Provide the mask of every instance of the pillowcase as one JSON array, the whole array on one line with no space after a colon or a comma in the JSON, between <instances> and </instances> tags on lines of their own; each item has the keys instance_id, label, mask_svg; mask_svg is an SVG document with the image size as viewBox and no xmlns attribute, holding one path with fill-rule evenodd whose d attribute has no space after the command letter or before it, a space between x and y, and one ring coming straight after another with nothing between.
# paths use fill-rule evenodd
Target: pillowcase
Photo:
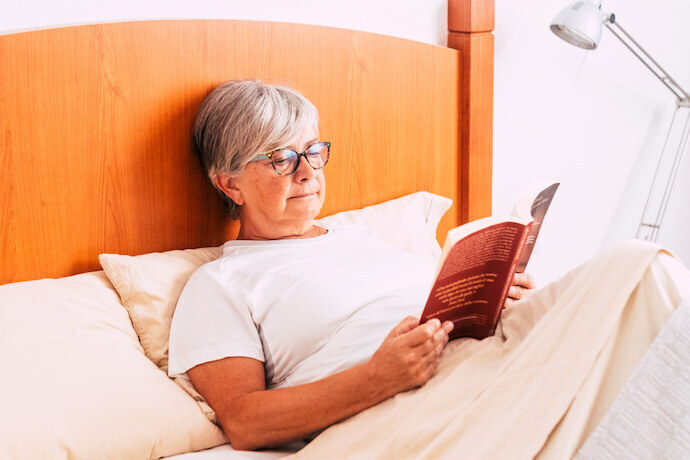
<instances>
[{"instance_id":1,"label":"pillowcase","mask_svg":"<svg viewBox=\"0 0 690 460\"><path fill-rule=\"evenodd\" d=\"M200 265L215 259L222 254L222 247L205 248L169 251L164 253L152 253L136 256L109 254L99 254L99 261L111 282L120 295L121 301L128 313L144 352L149 359L167 375L168 367L168 346L170 329L175 306L184 286L191 275ZM215 413L196 390L188 379L177 377L172 379L195 400L203 412L211 421L216 422Z\"/></svg>"},{"instance_id":2,"label":"pillowcase","mask_svg":"<svg viewBox=\"0 0 690 460\"><path fill-rule=\"evenodd\" d=\"M375 205L368 206L361 209L342 212L317 220L317 223L325 227L334 227L352 224L364 225L380 238L398 249L405 250L430 261L435 265L440 257L441 249L436 238L436 231L441 218L452 204L452 200L429 192L421 191Z\"/></svg>"},{"instance_id":3,"label":"pillowcase","mask_svg":"<svg viewBox=\"0 0 690 460\"><path fill-rule=\"evenodd\" d=\"M152 253L136 256L131 256L112 254L99 254L99 262L121 298L123 304L127 310L145 353L154 364L166 372L168 364L168 344L167 340L176 303L184 286L191 275L200 265L218 258L222 253L222 248L211 247L185 250L175 250L162 253Z\"/></svg>"},{"instance_id":4,"label":"pillowcase","mask_svg":"<svg viewBox=\"0 0 690 460\"><path fill-rule=\"evenodd\" d=\"M223 433L200 412L197 405L145 356L126 312L104 273L94 272L55 280L51 279L9 284L0 287L0 458L155 458L212 447L226 442Z\"/></svg>"},{"instance_id":5,"label":"pillowcase","mask_svg":"<svg viewBox=\"0 0 690 460\"><path fill-rule=\"evenodd\" d=\"M131 256L111 254L101 254L99 258L101 265L120 296L139 338L145 353L160 369L167 373L169 333L172 317L177 301L186 282L197 267L220 256L222 248L201 248ZM383 240L397 248L408 251L436 263L442 251L436 239L436 229L441 218L451 205L452 200L427 192L417 192L397 199L355 210L342 212L317 220L317 224L326 227L333 227L355 224L364 225ZM175 382L181 386L197 401L204 412L211 420L215 421L215 414L186 378L176 378Z\"/></svg>"}]
</instances>

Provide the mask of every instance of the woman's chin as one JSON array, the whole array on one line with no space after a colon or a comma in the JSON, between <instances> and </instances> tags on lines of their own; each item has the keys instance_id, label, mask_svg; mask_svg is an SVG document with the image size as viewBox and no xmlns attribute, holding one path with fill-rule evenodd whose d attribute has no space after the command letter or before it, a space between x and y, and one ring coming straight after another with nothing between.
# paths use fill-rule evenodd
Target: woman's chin
<instances>
[{"instance_id":1,"label":"woman's chin","mask_svg":"<svg viewBox=\"0 0 690 460\"><path fill-rule=\"evenodd\" d=\"M287 209L291 215L298 219L313 220L319 213L322 206L322 201L315 195L308 198L298 198L289 200Z\"/></svg>"}]
</instances>

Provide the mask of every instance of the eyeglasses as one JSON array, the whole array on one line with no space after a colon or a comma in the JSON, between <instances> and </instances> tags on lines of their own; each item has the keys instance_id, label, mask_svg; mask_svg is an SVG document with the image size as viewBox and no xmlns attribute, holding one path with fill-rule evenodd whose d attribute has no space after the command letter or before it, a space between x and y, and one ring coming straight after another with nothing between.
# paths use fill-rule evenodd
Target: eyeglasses
<instances>
[{"instance_id":1,"label":"eyeglasses","mask_svg":"<svg viewBox=\"0 0 690 460\"><path fill-rule=\"evenodd\" d=\"M269 153L256 156L250 162L256 161L268 158L277 174L282 175L291 175L296 171L299 165L300 157L304 157L309 165L314 169L318 170L324 167L328 161L329 157L331 142L319 142L311 145L303 152L299 153L290 149L280 149Z\"/></svg>"}]
</instances>

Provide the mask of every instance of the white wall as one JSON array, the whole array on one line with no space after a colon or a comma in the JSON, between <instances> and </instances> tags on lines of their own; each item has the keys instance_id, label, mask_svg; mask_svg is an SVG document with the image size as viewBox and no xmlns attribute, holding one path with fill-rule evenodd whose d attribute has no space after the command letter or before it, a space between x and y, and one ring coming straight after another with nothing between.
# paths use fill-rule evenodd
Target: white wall
<instances>
[{"instance_id":1,"label":"white wall","mask_svg":"<svg viewBox=\"0 0 690 460\"><path fill-rule=\"evenodd\" d=\"M507 212L511 204L511 190L518 190L526 178L545 176L560 178L562 185L544 226L532 269L542 281L550 280L604 248L635 235L653 173L675 105L674 97L608 30L604 30L599 48L589 52L570 46L553 35L548 28L550 21L569 2L565 0L538 0L526 8L524 2L496 0L496 25L494 159L494 212ZM618 21L686 90L690 92L690 3L684 0L662 0L655 2L636 0L604 0L603 10L615 12ZM659 242L674 249L690 266L690 216L689 201L690 165L685 161Z\"/></svg>"},{"instance_id":2,"label":"white wall","mask_svg":"<svg viewBox=\"0 0 690 460\"><path fill-rule=\"evenodd\" d=\"M569 0L538 0L531 2L496 0L496 36L494 134L494 213L509 214L515 193L535 178L553 178L563 182L548 216L529 269L543 285L604 248L634 236L674 104L673 96L605 29L599 49L591 52L581 51L557 39L548 29L551 19ZM442 0L363 1L281 0L201 0L194 2L175 0L134 1L72 0L68 6L49 0L15 0L2 5L0 33L56 26L111 21L180 18L226 18L308 23L356 29L398 36L444 46L446 42L447 2ZM603 10L615 12L619 22L688 91L690 87L690 3L685 0L604 0ZM684 163L659 242L675 250L690 266L690 160Z\"/></svg>"},{"instance_id":3,"label":"white wall","mask_svg":"<svg viewBox=\"0 0 690 460\"><path fill-rule=\"evenodd\" d=\"M120 0L116 1L96 0L71 0L67 2L57 2L53 0L0 0L3 12L0 16L0 33L56 26L130 20L199 18L256 20L316 24L354 29L402 37L429 43L445 45L447 32L447 3L442 0L411 0L389 1L354 0L329 1L317 0L196 0Z\"/></svg>"}]
</instances>

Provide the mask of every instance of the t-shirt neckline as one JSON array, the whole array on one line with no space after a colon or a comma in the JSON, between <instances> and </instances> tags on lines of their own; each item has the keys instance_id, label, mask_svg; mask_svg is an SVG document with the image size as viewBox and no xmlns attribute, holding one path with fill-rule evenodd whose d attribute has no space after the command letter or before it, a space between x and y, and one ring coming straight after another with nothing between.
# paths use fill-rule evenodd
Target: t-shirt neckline
<instances>
[{"instance_id":1,"label":"t-shirt neckline","mask_svg":"<svg viewBox=\"0 0 690 460\"><path fill-rule=\"evenodd\" d=\"M331 228L326 228L327 232L321 235L308 238L294 238L270 240L232 240L228 241L223 245L223 249L251 246L276 246L285 245L308 244L318 243L326 240L332 238L336 230Z\"/></svg>"}]
</instances>

